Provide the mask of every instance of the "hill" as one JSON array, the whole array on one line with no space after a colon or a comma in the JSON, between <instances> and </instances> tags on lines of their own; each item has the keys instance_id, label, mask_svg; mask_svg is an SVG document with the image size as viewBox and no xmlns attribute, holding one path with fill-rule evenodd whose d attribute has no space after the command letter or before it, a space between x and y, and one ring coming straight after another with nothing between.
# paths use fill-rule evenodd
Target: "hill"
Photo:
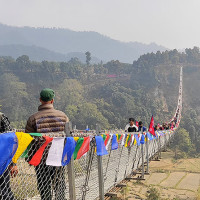
<instances>
[{"instance_id":1,"label":"hill","mask_svg":"<svg viewBox=\"0 0 200 200\"><path fill-rule=\"evenodd\" d=\"M200 105L199 101L200 95L200 84L199 80L200 72L200 53L198 47L192 49L187 49L181 54L177 50L145 54L131 64L122 63L117 60L113 60L106 63L93 64L89 63L87 65L82 63L75 57L67 62L52 62L44 61L40 62L30 61L29 57L25 55L17 58L16 60L9 57L0 57L0 105L2 105L2 111L6 113L15 127L24 127L26 121L29 116L36 111L39 103L38 99L40 90L46 87L53 88L56 92L55 106L66 113L72 122L79 129L84 129L87 125L93 129L98 122L102 128L124 128L129 117L134 117L138 120L142 120L147 127L153 113L155 119L155 123L161 123L170 120L177 106L180 66L183 66L183 115L181 123L181 127L187 130L186 134L188 141L184 141L194 150L182 149L193 156L197 156L200 152Z\"/></svg>"},{"instance_id":2,"label":"hill","mask_svg":"<svg viewBox=\"0 0 200 200\"><path fill-rule=\"evenodd\" d=\"M10 56L16 59L21 56L24 55L28 55L30 60L34 61L38 61L40 62L46 60L46 61L65 62L69 61L72 58L77 58L82 62L84 63L86 59L85 53L77 52L72 52L65 55L61 53L57 53L41 47L33 46L26 46L18 44L13 44L11 45L0 45L0 56ZM91 63L100 63L101 61L97 58L92 56L91 59Z\"/></svg>"},{"instance_id":3,"label":"hill","mask_svg":"<svg viewBox=\"0 0 200 200\"><path fill-rule=\"evenodd\" d=\"M131 63L142 55L146 53L157 52L158 50L163 51L167 49L154 43L150 44L144 44L136 42L131 42L127 43L118 41L105 36L100 34L96 32L78 32L67 29L51 28L42 28L20 27L14 27L0 24L0 45L14 45L18 44L26 46L35 46L44 48L54 52L59 53L66 55L73 52L79 52L84 53L90 50L92 56L96 57L101 60L105 61L114 60L119 60L123 62Z\"/></svg>"}]
</instances>

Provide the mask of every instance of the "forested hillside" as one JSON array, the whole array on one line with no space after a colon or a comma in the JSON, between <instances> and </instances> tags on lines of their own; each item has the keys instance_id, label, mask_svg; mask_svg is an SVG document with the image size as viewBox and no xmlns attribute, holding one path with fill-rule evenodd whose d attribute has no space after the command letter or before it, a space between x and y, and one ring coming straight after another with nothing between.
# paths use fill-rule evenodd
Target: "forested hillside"
<instances>
[{"instance_id":1,"label":"forested hillside","mask_svg":"<svg viewBox=\"0 0 200 200\"><path fill-rule=\"evenodd\" d=\"M87 124L91 128L95 128L96 123L100 123L102 128L124 128L130 116L138 120L142 120L147 127L153 113L156 123L161 123L170 120L176 108L178 95L179 78L180 66L183 66L183 118L181 126L186 129L189 133L191 141L195 142L197 150L199 153L200 129L199 117L200 115L200 84L199 80L200 70L200 53L197 47L191 49L186 49L185 53L180 53L176 50L146 54L142 56L132 64L121 63L115 59L104 64L90 64L90 61L86 64L81 63L78 59L74 58L67 62L50 62L44 61L40 62L30 61L28 56L20 56L16 60L10 57L0 57L0 100L1 110L6 113L10 119L14 127L24 127L27 119L32 113L36 112L39 104L39 94L40 90L46 87L52 88L56 91L55 107L65 112L69 117L73 124L79 129L85 129Z\"/></svg>"}]
</instances>

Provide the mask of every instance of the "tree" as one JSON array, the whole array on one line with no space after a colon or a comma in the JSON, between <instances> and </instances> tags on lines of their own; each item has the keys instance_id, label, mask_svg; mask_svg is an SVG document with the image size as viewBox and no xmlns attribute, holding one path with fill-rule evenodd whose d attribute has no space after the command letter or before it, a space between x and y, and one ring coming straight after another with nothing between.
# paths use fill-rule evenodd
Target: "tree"
<instances>
[{"instance_id":1,"label":"tree","mask_svg":"<svg viewBox=\"0 0 200 200\"><path fill-rule=\"evenodd\" d=\"M16 59L16 63L18 67L18 69L25 70L29 69L30 67L30 61L28 56L27 55L23 55L21 56Z\"/></svg>"},{"instance_id":2,"label":"tree","mask_svg":"<svg viewBox=\"0 0 200 200\"><path fill-rule=\"evenodd\" d=\"M195 156L193 155L192 154L194 153L195 149L194 145L192 143L188 132L183 128L182 128L178 130L175 135L174 140L175 148L178 148L181 152L185 152L188 155L190 155Z\"/></svg>"},{"instance_id":3,"label":"tree","mask_svg":"<svg viewBox=\"0 0 200 200\"><path fill-rule=\"evenodd\" d=\"M88 67L90 64L91 58L91 54L88 50L85 54L86 56L86 63Z\"/></svg>"}]
</instances>

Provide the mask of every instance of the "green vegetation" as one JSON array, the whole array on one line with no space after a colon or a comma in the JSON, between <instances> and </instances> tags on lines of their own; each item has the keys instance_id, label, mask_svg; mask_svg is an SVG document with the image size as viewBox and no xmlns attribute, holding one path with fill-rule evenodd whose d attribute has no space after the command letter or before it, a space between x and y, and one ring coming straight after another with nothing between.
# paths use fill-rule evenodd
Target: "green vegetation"
<instances>
[{"instance_id":1,"label":"green vegetation","mask_svg":"<svg viewBox=\"0 0 200 200\"><path fill-rule=\"evenodd\" d=\"M149 187L149 190L148 190L146 195L147 199L148 200L160 200L161 198L160 199L160 194L158 190L159 189L157 189L153 187Z\"/></svg>"},{"instance_id":2,"label":"green vegetation","mask_svg":"<svg viewBox=\"0 0 200 200\"><path fill-rule=\"evenodd\" d=\"M154 101L144 88L132 89L129 84L133 66L129 64L124 64L117 61L110 61L104 65L101 63L97 65L87 64L82 64L77 58L73 58L68 62L46 62L48 61L36 62L30 61L28 56L24 55L19 57L15 60L9 57L0 57L0 82L2 89L0 92L1 97L0 102L2 106L2 111L6 113L11 121L13 126L17 128L23 128L28 117L33 113L37 111L39 94L40 90L46 87L53 88L56 92L55 103L55 107L61 110L67 114L74 125L76 124L78 129L84 129L88 125L93 130L98 122L102 128L124 128L130 116L136 117L139 120L143 120L148 125L152 113L160 115L155 108L162 104L161 100ZM109 77L110 74L115 72L115 77Z\"/></svg>"},{"instance_id":3,"label":"green vegetation","mask_svg":"<svg viewBox=\"0 0 200 200\"><path fill-rule=\"evenodd\" d=\"M145 126L148 126L152 113L156 123L161 123L170 120L176 110L178 92L180 65L183 66L183 81L184 97L183 115L181 125L185 130L180 129L177 134L175 145L177 149L185 153L186 156L197 156L200 152L200 105L199 101L200 95L200 84L199 80L200 70L200 53L198 47L191 49L186 49L185 53L180 53L176 50L145 54L131 64L122 63L117 60L112 60L106 63L93 64L90 62L91 56L91 52L86 52L85 56L87 64L81 63L76 57L67 62L52 62L44 61L40 62L30 61L29 57L25 55L18 57L16 60L10 57L0 57L0 100L1 110L7 114L14 128L23 128L28 117L33 113L37 111L39 94L40 90L46 87L54 89L56 93L55 102L55 107L61 110L67 114L74 125L79 129L85 129L87 125L93 130L98 122L103 129L110 128L124 128L127 123L129 117L134 117L138 120L142 120Z\"/></svg>"},{"instance_id":4,"label":"green vegetation","mask_svg":"<svg viewBox=\"0 0 200 200\"><path fill-rule=\"evenodd\" d=\"M190 156L194 156L196 151L195 150L195 146L196 145L192 144L191 139L189 133L190 132L188 132L183 128L182 128L178 130L175 135L173 148L175 149L175 159L186 158L184 157Z\"/></svg>"}]
</instances>

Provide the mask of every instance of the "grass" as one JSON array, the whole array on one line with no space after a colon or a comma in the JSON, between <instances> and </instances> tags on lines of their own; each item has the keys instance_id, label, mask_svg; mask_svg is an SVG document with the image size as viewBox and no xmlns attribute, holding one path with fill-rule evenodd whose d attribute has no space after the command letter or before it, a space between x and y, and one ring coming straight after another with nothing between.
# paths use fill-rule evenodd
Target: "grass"
<instances>
[{"instance_id":1,"label":"grass","mask_svg":"<svg viewBox=\"0 0 200 200\"><path fill-rule=\"evenodd\" d=\"M159 199L166 200L179 200L181 199L183 194L185 193L186 197L191 195L191 199L194 199L195 195L197 195L196 196L195 200L200 200L200 186L197 192L195 189L195 191L190 189L178 188L181 182L186 178L187 174L191 173L195 173L200 174L200 159L198 158L192 158L180 159L178 160L172 159L173 152L163 152L162 155L164 159L161 159L161 161L157 162L152 161L150 164L150 169L151 173L148 179L149 180L152 174L154 173L158 173L158 177L160 172L161 173L166 174L166 178L165 176L158 184L151 184L152 187L156 187L160 191L162 195ZM146 190L150 185L146 184L149 182L146 180L145 182L141 182L135 181L130 184L129 183L130 188L130 192L126 193L126 197L145 199L142 196ZM181 178L176 180L177 181L173 187L170 186L170 184L166 187L163 186L159 184L161 184L168 179L170 175L173 172L185 172ZM137 193L139 196L137 198Z\"/></svg>"},{"instance_id":2,"label":"grass","mask_svg":"<svg viewBox=\"0 0 200 200\"><path fill-rule=\"evenodd\" d=\"M18 176L13 179L12 179L11 183L13 194L14 192L15 199L19 200L28 198L27 197L33 197L39 195L37 188L36 177L33 175L27 175L25 178L23 174L18 174Z\"/></svg>"},{"instance_id":3,"label":"grass","mask_svg":"<svg viewBox=\"0 0 200 200\"><path fill-rule=\"evenodd\" d=\"M185 175L178 181L174 187L176 190L178 186L181 182L187 175L189 173L185 173Z\"/></svg>"}]
</instances>

